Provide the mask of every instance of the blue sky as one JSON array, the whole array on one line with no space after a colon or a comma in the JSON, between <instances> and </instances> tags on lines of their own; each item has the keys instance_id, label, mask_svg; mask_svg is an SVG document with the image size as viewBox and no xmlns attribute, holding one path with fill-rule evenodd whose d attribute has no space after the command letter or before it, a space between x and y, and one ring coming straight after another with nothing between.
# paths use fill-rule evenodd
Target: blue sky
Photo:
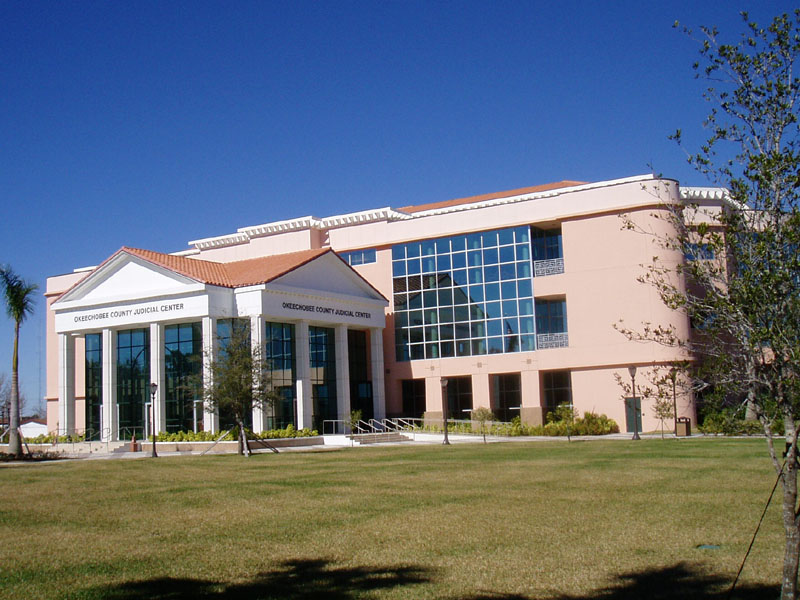
<instances>
[{"instance_id":1,"label":"blue sky","mask_svg":"<svg viewBox=\"0 0 800 600\"><path fill-rule=\"evenodd\" d=\"M123 245L168 252L185 249L188 240L234 232L238 227L306 215L325 216L375 207L425 203L567 179L599 181L655 171L693 185L707 184L686 165L684 153L666 138L679 126L690 144L702 140L702 119L708 109L691 69L699 46L671 27L675 19L688 26L715 25L733 41L742 30L740 9L762 24L795 6L789 2L668 2L629 1L331 2L5 2L0 4L0 260L45 290L46 277L100 262ZM31 405L45 394L44 298L22 330L20 384ZM0 373L11 371L12 325L0 319Z\"/></svg>"}]
</instances>

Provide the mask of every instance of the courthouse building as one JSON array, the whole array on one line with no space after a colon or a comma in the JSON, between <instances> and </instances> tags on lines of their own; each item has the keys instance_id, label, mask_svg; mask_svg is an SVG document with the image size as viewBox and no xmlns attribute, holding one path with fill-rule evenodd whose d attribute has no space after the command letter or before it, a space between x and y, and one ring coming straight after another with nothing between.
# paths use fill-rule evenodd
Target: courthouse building
<instances>
[{"instance_id":1,"label":"courthouse building","mask_svg":"<svg viewBox=\"0 0 800 600\"><path fill-rule=\"evenodd\" d=\"M468 418L471 409L491 407L498 419L540 423L551 408L569 402L579 411L605 413L631 432L634 417L614 374L629 380L628 367L645 370L682 358L673 349L628 340L613 327L621 321L633 328L645 322L674 326L679 336L691 333L687 318L664 307L653 288L636 281L654 257L673 265L688 258L659 249L652 237L624 227L623 213L643 230L665 233L664 204L689 200L720 204L723 194L716 188L686 188L671 180L642 176L593 183L569 181L424 205L374 209L323 218L309 216L239 228L236 232L189 242L189 249L169 254L125 247L98 265L47 279L47 385L48 429L61 433L82 432L95 439L123 439L148 433L151 401L157 431L220 430L226 418L204 410L200 391L186 383L208 375L207 358L217 353L235 318L248 320L252 343L264 349L280 399L267 409L254 411L251 425L255 431L290 424L322 430L359 408L365 418L423 417L440 420L445 396L451 418ZM659 425L645 401L639 425L647 431ZM692 397L678 398L679 414L694 417Z\"/></svg>"}]
</instances>

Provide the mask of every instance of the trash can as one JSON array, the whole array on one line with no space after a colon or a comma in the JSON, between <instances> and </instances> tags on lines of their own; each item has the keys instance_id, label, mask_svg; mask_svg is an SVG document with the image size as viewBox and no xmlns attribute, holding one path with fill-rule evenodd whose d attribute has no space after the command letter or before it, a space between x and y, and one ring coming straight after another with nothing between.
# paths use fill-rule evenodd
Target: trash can
<instances>
[{"instance_id":1,"label":"trash can","mask_svg":"<svg viewBox=\"0 0 800 600\"><path fill-rule=\"evenodd\" d=\"M691 422L690 418L686 417L679 417L677 420L677 437L687 437L691 435Z\"/></svg>"}]
</instances>

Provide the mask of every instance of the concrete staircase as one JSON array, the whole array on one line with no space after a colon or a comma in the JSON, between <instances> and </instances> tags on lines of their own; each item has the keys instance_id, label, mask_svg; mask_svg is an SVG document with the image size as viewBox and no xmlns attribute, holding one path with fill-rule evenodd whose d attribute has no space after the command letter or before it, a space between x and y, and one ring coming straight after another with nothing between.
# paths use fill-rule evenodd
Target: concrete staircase
<instances>
[{"instance_id":1,"label":"concrete staircase","mask_svg":"<svg viewBox=\"0 0 800 600\"><path fill-rule=\"evenodd\" d=\"M350 435L347 437L360 445L366 445L382 443L396 443L410 441L411 438L403 434L396 432L388 432L386 433L380 433L360 434Z\"/></svg>"}]
</instances>

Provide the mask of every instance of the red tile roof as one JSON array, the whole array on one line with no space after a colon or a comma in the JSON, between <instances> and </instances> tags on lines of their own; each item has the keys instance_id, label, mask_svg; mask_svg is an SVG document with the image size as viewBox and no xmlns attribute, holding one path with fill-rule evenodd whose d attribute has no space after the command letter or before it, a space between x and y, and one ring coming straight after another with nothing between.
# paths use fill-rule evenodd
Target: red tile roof
<instances>
[{"instance_id":1,"label":"red tile roof","mask_svg":"<svg viewBox=\"0 0 800 600\"><path fill-rule=\"evenodd\" d=\"M537 186L523 188L507 191L444 201L426 204L403 207L397 210L407 213L412 213L475 203L502 198L548 191L561 188L571 187L577 185L581 185L587 182L565 180L558 182L550 183Z\"/></svg>"},{"instance_id":2,"label":"red tile roof","mask_svg":"<svg viewBox=\"0 0 800 600\"><path fill-rule=\"evenodd\" d=\"M332 252L330 248L313 249L284 254L224 263L201 260L127 247L123 247L120 251L139 257L147 261L207 284L233 288L266 283L291 271L328 252Z\"/></svg>"}]
</instances>

